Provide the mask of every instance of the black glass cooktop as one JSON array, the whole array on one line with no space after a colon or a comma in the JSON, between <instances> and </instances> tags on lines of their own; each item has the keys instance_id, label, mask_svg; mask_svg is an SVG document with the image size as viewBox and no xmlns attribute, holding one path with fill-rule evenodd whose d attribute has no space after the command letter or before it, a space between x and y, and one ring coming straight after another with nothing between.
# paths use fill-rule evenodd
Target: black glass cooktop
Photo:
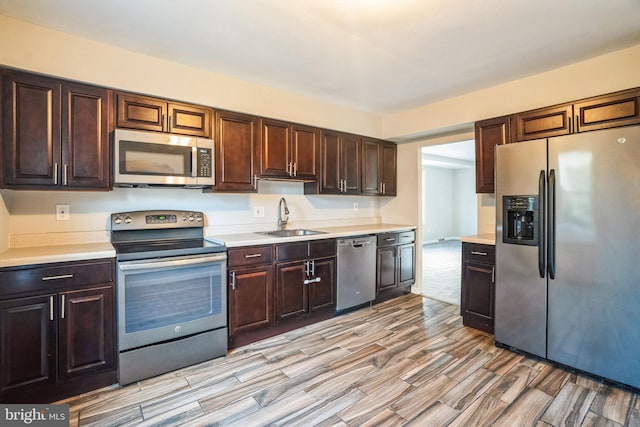
<instances>
[{"instance_id":1,"label":"black glass cooktop","mask_svg":"<svg viewBox=\"0 0 640 427\"><path fill-rule=\"evenodd\" d=\"M113 243L118 260L125 260L142 259L164 257L193 255L211 253L217 253L227 251L224 245L206 240L201 238L195 239L181 239L159 240L146 241L124 242Z\"/></svg>"}]
</instances>

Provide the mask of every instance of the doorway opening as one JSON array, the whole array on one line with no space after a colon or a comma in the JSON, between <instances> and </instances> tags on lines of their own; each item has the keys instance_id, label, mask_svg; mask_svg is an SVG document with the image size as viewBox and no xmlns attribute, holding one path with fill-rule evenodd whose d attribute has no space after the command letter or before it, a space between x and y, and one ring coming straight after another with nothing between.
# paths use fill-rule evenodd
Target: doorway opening
<instances>
[{"instance_id":1,"label":"doorway opening","mask_svg":"<svg viewBox=\"0 0 640 427\"><path fill-rule=\"evenodd\" d=\"M477 234L477 197L475 191L475 143L472 139L439 145L422 147L422 219L422 276L421 291L424 296L453 304L460 305L461 255L461 246L460 237Z\"/></svg>"}]
</instances>

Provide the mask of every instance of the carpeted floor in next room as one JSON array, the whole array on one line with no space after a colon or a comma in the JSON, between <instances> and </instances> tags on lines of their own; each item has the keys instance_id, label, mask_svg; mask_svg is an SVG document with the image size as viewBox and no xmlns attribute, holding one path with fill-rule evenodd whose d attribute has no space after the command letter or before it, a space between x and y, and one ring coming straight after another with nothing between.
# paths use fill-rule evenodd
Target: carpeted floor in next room
<instances>
[{"instance_id":1,"label":"carpeted floor in next room","mask_svg":"<svg viewBox=\"0 0 640 427\"><path fill-rule=\"evenodd\" d=\"M451 239L423 245L422 260L422 292L424 296L452 304L460 305L461 259L461 241L456 239Z\"/></svg>"}]
</instances>

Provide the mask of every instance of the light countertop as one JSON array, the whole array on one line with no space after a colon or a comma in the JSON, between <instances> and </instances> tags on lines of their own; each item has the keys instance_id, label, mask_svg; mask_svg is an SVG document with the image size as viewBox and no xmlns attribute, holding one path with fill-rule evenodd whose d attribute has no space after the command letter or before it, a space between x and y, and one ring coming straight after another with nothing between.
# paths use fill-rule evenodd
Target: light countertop
<instances>
[{"instance_id":1,"label":"light countertop","mask_svg":"<svg viewBox=\"0 0 640 427\"><path fill-rule=\"evenodd\" d=\"M485 233L481 234L461 237L462 242L482 244L495 245L495 234L491 233Z\"/></svg>"},{"instance_id":2,"label":"light countertop","mask_svg":"<svg viewBox=\"0 0 640 427\"><path fill-rule=\"evenodd\" d=\"M336 227L312 227L313 230L325 232L324 234L284 237L277 237L269 236L253 233L242 233L223 235L216 235L206 236L206 239L219 243L222 243L231 248L236 247L279 243L344 237L373 234L414 230L416 226L395 224L369 224L365 225L344 226Z\"/></svg>"},{"instance_id":3,"label":"light countertop","mask_svg":"<svg viewBox=\"0 0 640 427\"><path fill-rule=\"evenodd\" d=\"M48 246L40 246L17 248L11 248L0 254L0 268L17 266L82 260L115 257L115 251L112 245L107 242L101 242L99 243L89 243Z\"/></svg>"}]
</instances>

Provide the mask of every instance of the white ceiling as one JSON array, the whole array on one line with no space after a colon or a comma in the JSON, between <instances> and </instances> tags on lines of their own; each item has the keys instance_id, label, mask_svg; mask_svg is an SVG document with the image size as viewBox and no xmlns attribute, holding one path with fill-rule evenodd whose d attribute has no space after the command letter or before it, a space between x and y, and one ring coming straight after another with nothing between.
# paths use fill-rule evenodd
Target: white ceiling
<instances>
[{"instance_id":1,"label":"white ceiling","mask_svg":"<svg viewBox=\"0 0 640 427\"><path fill-rule=\"evenodd\" d=\"M114 45L253 82L382 114L392 113L549 70L640 43L640 0L455 0L36 0L0 0L0 14Z\"/></svg>"},{"instance_id":2,"label":"white ceiling","mask_svg":"<svg viewBox=\"0 0 640 427\"><path fill-rule=\"evenodd\" d=\"M467 140L458 142L422 147L422 162L423 166L437 167L451 169L466 169L475 167L475 140Z\"/></svg>"}]
</instances>

